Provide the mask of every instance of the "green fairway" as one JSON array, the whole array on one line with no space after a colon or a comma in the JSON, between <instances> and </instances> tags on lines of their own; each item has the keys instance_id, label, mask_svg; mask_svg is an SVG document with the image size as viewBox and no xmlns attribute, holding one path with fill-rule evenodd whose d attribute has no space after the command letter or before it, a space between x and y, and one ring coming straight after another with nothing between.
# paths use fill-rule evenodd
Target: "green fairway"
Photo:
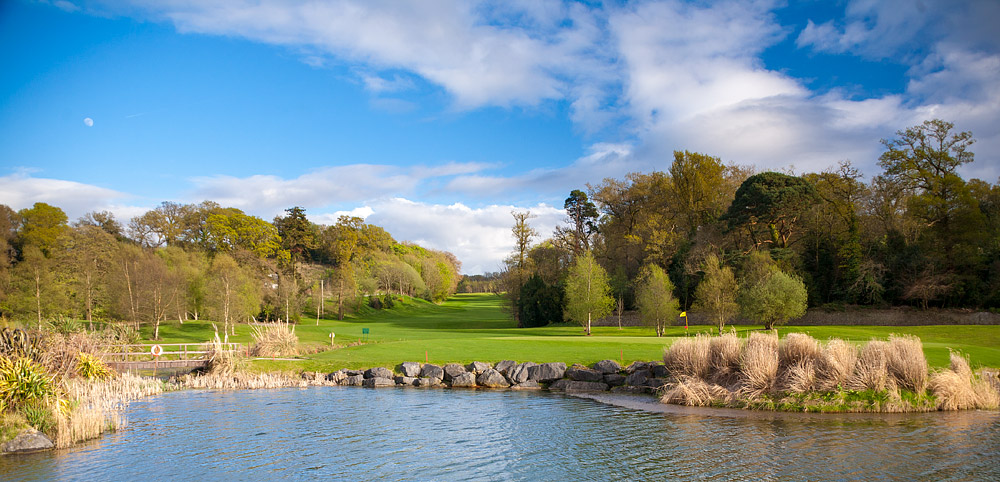
<instances>
[{"instance_id":1,"label":"green fairway","mask_svg":"<svg viewBox=\"0 0 1000 482\"><path fill-rule=\"evenodd\" d=\"M678 338L711 330L706 326L691 327L687 332L683 326L668 327L665 337L657 338L651 327L594 327L592 336L585 336L580 326L570 324L519 330L500 308L501 302L497 296L489 294L459 294L439 305L409 298L388 310L376 311L367 309L342 321L320 318L318 327L314 319L304 318L296 328L296 333L305 347L323 351L292 361L258 361L254 364L260 369L332 371L336 369L381 366L391 367L403 361L428 361L438 364L479 360L491 362L507 359L518 361L581 363L588 364L604 359L615 359L627 364L635 360L661 360L664 348ZM1000 367L1000 326L934 326L912 327L850 326L783 326L778 329L782 336L791 332L806 332L821 340L837 337L856 342L863 342L875 338L885 338L894 333L918 335L923 341L925 352L932 367L947 366L949 347L970 355L973 365ZM209 340L215 334L210 321L161 324L161 343L193 342ZM334 331L337 346L363 340L362 328L370 330L366 344L329 350L329 334ZM251 341L249 326L240 325L231 341L247 343ZM762 328L758 326L738 326L740 334Z\"/></svg>"}]
</instances>

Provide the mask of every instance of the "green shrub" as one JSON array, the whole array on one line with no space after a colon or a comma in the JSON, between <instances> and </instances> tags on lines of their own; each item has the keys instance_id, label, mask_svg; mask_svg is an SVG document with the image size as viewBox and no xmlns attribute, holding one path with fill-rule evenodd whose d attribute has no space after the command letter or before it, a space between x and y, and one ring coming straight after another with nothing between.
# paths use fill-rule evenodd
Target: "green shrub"
<instances>
[{"instance_id":1,"label":"green shrub","mask_svg":"<svg viewBox=\"0 0 1000 482\"><path fill-rule=\"evenodd\" d=\"M45 401L57 395L57 387L51 376L45 370L42 366L27 358L18 358L13 360L0 356L0 399L8 409L15 409L34 401Z\"/></svg>"},{"instance_id":2,"label":"green shrub","mask_svg":"<svg viewBox=\"0 0 1000 482\"><path fill-rule=\"evenodd\" d=\"M33 336L26 331L21 329L16 329L4 328L0 333L0 357L4 357L9 359L28 358L37 362L42 360L43 352L40 346L41 339L37 336Z\"/></svg>"},{"instance_id":3,"label":"green shrub","mask_svg":"<svg viewBox=\"0 0 1000 482\"><path fill-rule=\"evenodd\" d=\"M114 372L100 359L88 353L78 353L78 362L77 373L82 377L89 379L105 379L113 376Z\"/></svg>"}]
</instances>

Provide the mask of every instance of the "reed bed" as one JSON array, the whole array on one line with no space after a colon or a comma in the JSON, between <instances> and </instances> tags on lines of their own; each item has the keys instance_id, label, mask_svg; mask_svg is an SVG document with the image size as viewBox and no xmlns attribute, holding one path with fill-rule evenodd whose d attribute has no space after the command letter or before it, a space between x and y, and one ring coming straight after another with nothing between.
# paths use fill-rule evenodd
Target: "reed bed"
<instances>
[{"instance_id":1,"label":"reed bed","mask_svg":"<svg viewBox=\"0 0 1000 482\"><path fill-rule=\"evenodd\" d=\"M872 340L860 347L839 339L832 339L824 344L806 334L794 333L781 340L774 333L754 332L745 341L732 333L714 338L700 336L679 340L664 353L664 361L671 381L661 388L661 402L699 406L722 406L784 410L893 412L970 409L997 409L1000 405L1000 373L994 370L982 369L974 373L966 357L952 352L950 368L930 373L920 339L913 336L890 336L888 340Z\"/></svg>"},{"instance_id":2,"label":"reed bed","mask_svg":"<svg viewBox=\"0 0 1000 482\"><path fill-rule=\"evenodd\" d=\"M261 357L276 357L293 356L298 354L298 338L295 334L295 330L293 325L278 323L273 325L263 326L255 326L251 334L254 340L254 344L251 349L253 355Z\"/></svg>"},{"instance_id":3,"label":"reed bed","mask_svg":"<svg viewBox=\"0 0 1000 482\"><path fill-rule=\"evenodd\" d=\"M115 431L127 425L124 412L130 402L175 388L156 379L126 373L115 377L88 380L83 378L67 379L64 385L65 393L70 400L74 400L73 406L68 412L57 416L56 432L54 441L57 447L66 447L78 442L96 437L107 431Z\"/></svg>"},{"instance_id":4,"label":"reed bed","mask_svg":"<svg viewBox=\"0 0 1000 482\"><path fill-rule=\"evenodd\" d=\"M250 373L242 371L227 374L219 373L207 373L199 375L186 375L177 379L184 388L207 389L265 389L289 387L306 386L306 381L281 373Z\"/></svg>"}]
</instances>

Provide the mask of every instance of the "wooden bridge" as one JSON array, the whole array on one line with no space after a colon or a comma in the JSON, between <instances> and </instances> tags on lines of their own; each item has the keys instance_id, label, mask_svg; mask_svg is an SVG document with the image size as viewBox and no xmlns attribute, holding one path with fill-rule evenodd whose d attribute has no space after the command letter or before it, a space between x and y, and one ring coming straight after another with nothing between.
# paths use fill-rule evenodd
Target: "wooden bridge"
<instances>
[{"instance_id":1,"label":"wooden bridge","mask_svg":"<svg viewBox=\"0 0 1000 482\"><path fill-rule=\"evenodd\" d=\"M153 369L186 368L204 367L208 361L208 354L214 351L209 348L212 342L203 342L199 343L147 344L139 344L117 345L109 348L121 351L103 351L104 358L109 366L120 371ZM241 343L222 343L223 352L230 352L241 353L243 349ZM154 347L159 347L163 351L157 356L153 354Z\"/></svg>"}]
</instances>

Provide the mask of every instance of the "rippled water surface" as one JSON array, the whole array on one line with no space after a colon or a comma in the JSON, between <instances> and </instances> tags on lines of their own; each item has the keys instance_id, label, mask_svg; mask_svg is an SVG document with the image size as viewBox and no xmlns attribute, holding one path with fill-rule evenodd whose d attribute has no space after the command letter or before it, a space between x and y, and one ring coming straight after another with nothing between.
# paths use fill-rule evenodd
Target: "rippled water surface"
<instances>
[{"instance_id":1,"label":"rippled water surface","mask_svg":"<svg viewBox=\"0 0 1000 482\"><path fill-rule=\"evenodd\" d=\"M546 393L317 387L305 389L242 391L190 391L170 393L133 404L128 413L129 428L78 447L46 453L0 457L0 479L7 480L404 480L655 480L682 479L753 480L1000 480L1000 415L994 412L939 413L891 416L774 414L664 406L644 398L601 396L578 398Z\"/></svg>"}]
</instances>

